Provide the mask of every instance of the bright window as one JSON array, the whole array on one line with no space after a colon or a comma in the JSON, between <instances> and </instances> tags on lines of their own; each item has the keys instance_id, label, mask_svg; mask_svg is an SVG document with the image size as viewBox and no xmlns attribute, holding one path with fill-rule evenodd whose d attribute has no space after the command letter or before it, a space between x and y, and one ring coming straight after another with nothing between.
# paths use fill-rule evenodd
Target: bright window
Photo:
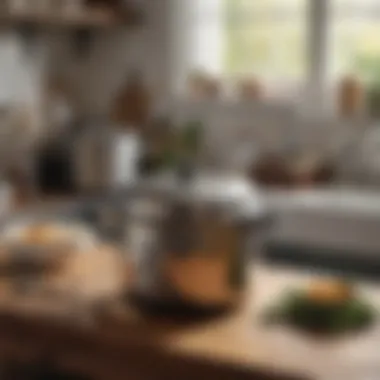
<instances>
[{"instance_id":1,"label":"bright window","mask_svg":"<svg viewBox=\"0 0 380 380\"><path fill-rule=\"evenodd\" d=\"M306 70L306 0L194 0L194 32L192 65L219 74L230 76L245 74L253 74L270 80L279 78L296 79L304 78Z\"/></svg>"},{"instance_id":2,"label":"bright window","mask_svg":"<svg viewBox=\"0 0 380 380\"><path fill-rule=\"evenodd\" d=\"M314 69L311 59L326 63L321 72L326 79L336 79L348 73L354 73L371 80L376 72L380 80L380 0L186 0L192 3L191 33L192 37L187 69L203 69L213 74L229 78L241 75L254 75L268 84L292 83L307 84ZM311 2L321 8L315 12L309 12ZM312 55L310 51L318 51Z\"/></svg>"},{"instance_id":3,"label":"bright window","mask_svg":"<svg viewBox=\"0 0 380 380\"><path fill-rule=\"evenodd\" d=\"M249 0L224 0L225 14L225 24L223 66L226 73L231 74L254 74L269 79L300 79L305 77L306 69L306 0L259 0L255 1Z\"/></svg>"},{"instance_id":4,"label":"bright window","mask_svg":"<svg viewBox=\"0 0 380 380\"><path fill-rule=\"evenodd\" d=\"M330 8L332 16L332 31L331 62L331 72L335 77L349 73L355 73L369 80L373 80L373 75L377 71L380 78L380 0L334 0Z\"/></svg>"}]
</instances>

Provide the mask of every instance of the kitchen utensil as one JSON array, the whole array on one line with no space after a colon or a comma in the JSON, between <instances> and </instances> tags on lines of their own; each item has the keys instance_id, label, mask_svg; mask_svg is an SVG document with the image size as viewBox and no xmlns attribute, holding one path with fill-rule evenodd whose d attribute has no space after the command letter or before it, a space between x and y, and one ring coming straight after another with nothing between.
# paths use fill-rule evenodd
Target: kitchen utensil
<instances>
[{"instance_id":1,"label":"kitchen utensil","mask_svg":"<svg viewBox=\"0 0 380 380\"><path fill-rule=\"evenodd\" d=\"M191 99L198 100L205 100L216 99L220 96L222 92L222 88L221 84L218 79L207 73L200 71L192 71L189 76L187 82L188 93Z\"/></svg>"},{"instance_id":2,"label":"kitchen utensil","mask_svg":"<svg viewBox=\"0 0 380 380\"><path fill-rule=\"evenodd\" d=\"M339 112L342 117L350 118L359 115L363 109L364 101L364 91L363 86L358 78L354 76L348 76L343 78L339 84L338 91L338 102Z\"/></svg>"},{"instance_id":3,"label":"kitchen utensil","mask_svg":"<svg viewBox=\"0 0 380 380\"><path fill-rule=\"evenodd\" d=\"M251 100L255 101L263 99L264 94L264 88L262 84L258 78L252 77L243 78L238 81L237 86L237 93L239 100Z\"/></svg>"},{"instance_id":4,"label":"kitchen utensil","mask_svg":"<svg viewBox=\"0 0 380 380\"><path fill-rule=\"evenodd\" d=\"M125 129L133 127L133 130L138 131L142 131L146 126L150 118L151 106L151 95L148 88L145 84L145 79L142 73L138 70L131 71L131 73L123 84L114 101L112 107L112 118L116 124L124 127Z\"/></svg>"},{"instance_id":5,"label":"kitchen utensil","mask_svg":"<svg viewBox=\"0 0 380 380\"><path fill-rule=\"evenodd\" d=\"M137 186L131 203L127 210L127 221L125 233L127 249L133 256L134 279L130 292L131 297L150 310L169 312L177 311L189 313L193 311L211 312L225 310L238 305L244 292L246 255L252 251L254 239L257 235L259 222L264 220L265 213L257 191L241 178L235 178L198 174L186 180L170 180L152 183L147 186Z\"/></svg>"}]
</instances>

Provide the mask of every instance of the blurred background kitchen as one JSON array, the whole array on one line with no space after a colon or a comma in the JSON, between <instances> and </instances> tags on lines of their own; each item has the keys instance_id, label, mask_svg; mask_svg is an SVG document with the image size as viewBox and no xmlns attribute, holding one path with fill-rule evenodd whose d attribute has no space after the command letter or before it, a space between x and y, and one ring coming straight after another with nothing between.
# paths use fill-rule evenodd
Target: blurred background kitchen
<instances>
[{"instance_id":1,"label":"blurred background kitchen","mask_svg":"<svg viewBox=\"0 0 380 380\"><path fill-rule=\"evenodd\" d=\"M113 0L41 0L33 2L20 0L4 0L1 6L0 65L1 149L3 168L2 202L5 215L16 205L52 199L71 199L79 195L106 194L142 179L172 173L204 172L243 176L261 189L264 203L277 213L281 210L288 240L326 242L352 248L355 240L377 243L377 239L367 234L367 209L377 209L380 180L380 134L378 129L380 81L379 4L374 0L288 0L193 0ZM341 237L326 221L330 213L343 224ZM343 208L356 220L352 226L339 214ZM353 228L357 235L347 242L347 228Z\"/></svg>"},{"instance_id":2,"label":"blurred background kitchen","mask_svg":"<svg viewBox=\"0 0 380 380\"><path fill-rule=\"evenodd\" d=\"M5 176L19 193L22 187L27 192L65 194L106 189L141 174L141 169L155 171L163 169L157 152L159 129L184 129L190 123L197 123L202 131L201 156L202 165L246 174L265 185L284 187L340 186L377 188L380 174L377 125L380 73L380 46L376 36L379 31L379 5L375 0L357 1L322 0L261 1L227 0L91 1L5 0L1 3L0 92ZM139 167L135 167L142 155L148 156Z\"/></svg>"}]
</instances>

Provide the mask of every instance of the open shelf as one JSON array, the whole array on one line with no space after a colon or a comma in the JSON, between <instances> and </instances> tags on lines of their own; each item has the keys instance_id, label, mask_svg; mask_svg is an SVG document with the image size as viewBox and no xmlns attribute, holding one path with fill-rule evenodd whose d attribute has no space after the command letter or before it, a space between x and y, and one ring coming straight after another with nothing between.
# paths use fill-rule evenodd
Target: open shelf
<instances>
[{"instance_id":1,"label":"open shelf","mask_svg":"<svg viewBox=\"0 0 380 380\"><path fill-rule=\"evenodd\" d=\"M140 20L140 15L135 11L123 12L122 16L118 16L115 12L104 10L93 9L89 8L79 13L47 12L1 12L0 10L0 25L15 26L30 25L28 26L43 27L76 28L109 28L124 25L132 25L137 24Z\"/></svg>"}]
</instances>

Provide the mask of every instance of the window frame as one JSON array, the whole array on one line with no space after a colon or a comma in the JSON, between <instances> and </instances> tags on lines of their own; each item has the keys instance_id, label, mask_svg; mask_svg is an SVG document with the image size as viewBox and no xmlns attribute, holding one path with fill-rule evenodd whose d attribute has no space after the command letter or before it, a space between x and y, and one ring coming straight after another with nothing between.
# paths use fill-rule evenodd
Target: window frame
<instances>
[{"instance_id":1,"label":"window frame","mask_svg":"<svg viewBox=\"0 0 380 380\"><path fill-rule=\"evenodd\" d=\"M307 73L306 96L306 106L308 111L317 115L321 112L325 114L328 107L328 97L326 92L328 87L328 74L329 44L331 29L331 22L332 16L329 5L330 0L309 0L307 27L308 32L307 39L308 43L307 56L307 65L308 69Z\"/></svg>"},{"instance_id":2,"label":"window frame","mask_svg":"<svg viewBox=\"0 0 380 380\"><path fill-rule=\"evenodd\" d=\"M308 114L318 115L322 112L325 114L329 107L329 97L327 96L328 82L328 69L329 39L331 31L331 19L332 15L329 6L330 0L308 0L307 19L307 29L306 72L305 93L302 97L302 104ZM170 9L172 22L172 32L169 38L172 48L170 59L172 63L173 72L170 79L170 86L172 94L175 98L180 93L180 89L185 81L187 74L192 67L189 67L190 57L190 53L188 47L191 42L190 25L188 15L191 10L191 0L168 0Z\"/></svg>"}]
</instances>

